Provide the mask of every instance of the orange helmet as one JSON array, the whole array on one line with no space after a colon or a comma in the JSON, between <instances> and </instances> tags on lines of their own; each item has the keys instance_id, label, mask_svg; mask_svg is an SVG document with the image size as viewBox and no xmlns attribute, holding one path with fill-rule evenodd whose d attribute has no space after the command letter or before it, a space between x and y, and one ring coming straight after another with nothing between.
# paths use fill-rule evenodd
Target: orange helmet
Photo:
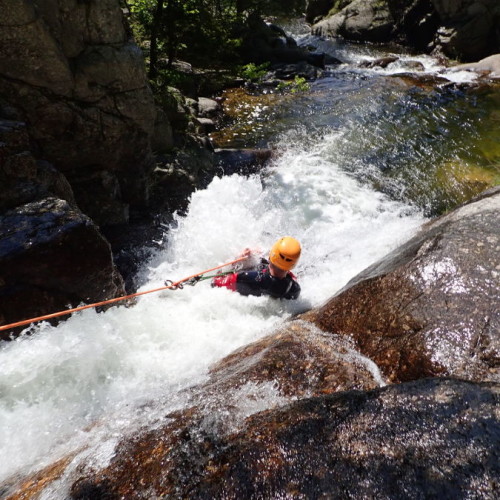
<instances>
[{"instance_id":1,"label":"orange helmet","mask_svg":"<svg viewBox=\"0 0 500 500\"><path fill-rule=\"evenodd\" d=\"M295 238L287 236L279 239L271 248L269 256L269 261L278 268L288 271L294 268L300 257L301 251L301 247L299 242Z\"/></svg>"}]
</instances>

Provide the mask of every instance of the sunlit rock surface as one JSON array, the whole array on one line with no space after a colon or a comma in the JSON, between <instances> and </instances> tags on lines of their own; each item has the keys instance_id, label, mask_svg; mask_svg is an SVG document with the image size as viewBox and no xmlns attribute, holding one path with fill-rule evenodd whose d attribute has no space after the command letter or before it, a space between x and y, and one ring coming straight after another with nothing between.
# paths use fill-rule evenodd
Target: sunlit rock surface
<instances>
[{"instance_id":1,"label":"sunlit rock surface","mask_svg":"<svg viewBox=\"0 0 500 500\"><path fill-rule=\"evenodd\" d=\"M282 498L473 498L496 499L500 469L500 413L498 403L500 388L499 384L478 384L455 380L429 379L365 392L353 391L301 400L284 407L251 416L239 430L215 426L207 419L195 418L189 411L182 415L185 425L179 428L175 420L168 422L162 429L144 434L122 448L106 471L89 474L72 485L72 498L139 498L163 495L167 498L233 499Z\"/></svg>"},{"instance_id":2,"label":"sunlit rock surface","mask_svg":"<svg viewBox=\"0 0 500 500\"><path fill-rule=\"evenodd\" d=\"M376 365L355 350L352 343L341 337L333 337L304 321L295 321L286 325L279 331L233 353L222 360L212 369L212 380L209 385L214 384L223 392L248 383L272 382L278 389L280 395L296 398L354 389L371 389L384 384Z\"/></svg>"},{"instance_id":3,"label":"sunlit rock surface","mask_svg":"<svg viewBox=\"0 0 500 500\"><path fill-rule=\"evenodd\" d=\"M473 63L460 65L455 66L454 69L459 70L470 70L475 71L481 74L485 74L494 79L500 79L500 54L495 54Z\"/></svg>"},{"instance_id":4,"label":"sunlit rock surface","mask_svg":"<svg viewBox=\"0 0 500 500\"><path fill-rule=\"evenodd\" d=\"M500 381L500 188L495 188L484 193L481 199L461 207L429 224L415 237L353 279L345 288L318 310L308 313L304 317L326 331L345 335L354 340L358 350L375 361L391 382L402 381L432 376L453 376L480 381Z\"/></svg>"},{"instance_id":5,"label":"sunlit rock surface","mask_svg":"<svg viewBox=\"0 0 500 500\"><path fill-rule=\"evenodd\" d=\"M329 18L328 14L325 19L319 22L313 26L313 33L322 36L343 37L350 40L373 42L386 42L390 40L394 29L395 21L390 11L388 2L355 0Z\"/></svg>"},{"instance_id":6,"label":"sunlit rock surface","mask_svg":"<svg viewBox=\"0 0 500 500\"><path fill-rule=\"evenodd\" d=\"M95 224L86 216L63 200L52 197L16 207L0 217L0 291L0 325L66 309L71 305L75 307L84 302L96 302L124 294L123 283L113 264L109 243L103 238ZM7 330L0 333L0 339L6 339L15 330Z\"/></svg>"}]
</instances>

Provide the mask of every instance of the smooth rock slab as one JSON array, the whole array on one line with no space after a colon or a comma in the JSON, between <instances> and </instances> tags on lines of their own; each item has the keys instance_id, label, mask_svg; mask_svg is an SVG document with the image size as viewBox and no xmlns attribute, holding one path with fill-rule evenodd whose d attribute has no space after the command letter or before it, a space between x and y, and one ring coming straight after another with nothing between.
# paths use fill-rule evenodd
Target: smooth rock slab
<instances>
[{"instance_id":1,"label":"smooth rock slab","mask_svg":"<svg viewBox=\"0 0 500 500\"><path fill-rule=\"evenodd\" d=\"M313 322L325 331L345 335L354 340L358 349L377 363L385 375L393 382L413 380L433 376L453 376L479 381L500 381L500 188L493 188L476 201L461 207L429 224L415 237L357 276L342 290L319 309L305 314L303 318Z\"/></svg>"},{"instance_id":2,"label":"smooth rock slab","mask_svg":"<svg viewBox=\"0 0 500 500\"><path fill-rule=\"evenodd\" d=\"M138 439L130 454L114 462L104 474L95 474L74 483L72 499L97 498L141 498L157 495L163 498L224 499L318 498L387 499L401 498L480 499L498 498L500 470L500 386L496 384L476 384L457 380L430 379L366 392L352 391L302 400L281 408L251 416L241 431L227 435L212 434L203 427L191 428L177 434L177 444L173 447L167 435L157 432L156 447L146 447L148 435Z\"/></svg>"}]
</instances>

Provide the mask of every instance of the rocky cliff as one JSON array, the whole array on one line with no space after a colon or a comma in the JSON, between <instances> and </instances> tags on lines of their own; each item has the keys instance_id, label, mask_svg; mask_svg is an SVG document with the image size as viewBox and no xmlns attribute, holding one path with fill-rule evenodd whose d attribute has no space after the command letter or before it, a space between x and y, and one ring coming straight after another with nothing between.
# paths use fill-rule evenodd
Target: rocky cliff
<instances>
[{"instance_id":1,"label":"rocky cliff","mask_svg":"<svg viewBox=\"0 0 500 500\"><path fill-rule=\"evenodd\" d=\"M102 300L123 293L123 283L114 266L110 246L100 233L99 226L126 223L129 218L129 208L147 205L149 176L154 166L150 145L157 113L146 77L141 51L131 40L124 22L119 0L5 0L0 11L0 242L2 253L0 269L1 323L24 319L33 315L51 312L68 304Z\"/></svg>"},{"instance_id":2,"label":"rocky cliff","mask_svg":"<svg viewBox=\"0 0 500 500\"><path fill-rule=\"evenodd\" d=\"M118 0L109 0L80 2L64 0L6 0L0 14L0 93L4 104L0 110L4 118L17 119L26 123L28 133L36 148L38 157L50 162L69 180L78 206L99 224L127 221L129 204L144 204L147 200L147 177L153 166L150 145L156 114L152 93L147 83L141 50L129 39Z\"/></svg>"}]
</instances>

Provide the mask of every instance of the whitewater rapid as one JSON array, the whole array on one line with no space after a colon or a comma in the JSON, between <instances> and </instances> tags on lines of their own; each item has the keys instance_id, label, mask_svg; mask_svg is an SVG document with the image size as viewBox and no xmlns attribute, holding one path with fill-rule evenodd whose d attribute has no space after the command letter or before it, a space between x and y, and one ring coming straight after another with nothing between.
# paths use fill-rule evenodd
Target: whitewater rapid
<instances>
[{"instance_id":1,"label":"whitewater rapid","mask_svg":"<svg viewBox=\"0 0 500 500\"><path fill-rule=\"evenodd\" d=\"M422 215L410 206L393 201L353 178L335 163L331 151L343 137L333 133L304 145L298 140L287 138L278 148L279 153L273 164L259 175L215 178L208 188L194 193L186 217L177 216L162 248L142 269L142 291L162 286L165 279L176 280L233 259L246 247L266 251L279 236L290 235L299 239L303 247L302 259L296 269L302 289L301 298L295 302L277 301L264 297L243 297L224 289L212 289L208 281L176 291L170 290L143 296L132 307L118 306L101 313L89 310L76 314L56 328L44 323L32 328L31 334L0 345L0 483L16 473L26 473L51 463L69 453L77 453L80 461L103 465L109 460L119 439L138 428L152 426L169 410L182 407L187 397L182 390L205 379L210 365L236 349L267 334L294 314L322 304L359 272L413 235L424 219ZM276 394L268 391L259 409L272 405Z\"/></svg>"}]
</instances>

